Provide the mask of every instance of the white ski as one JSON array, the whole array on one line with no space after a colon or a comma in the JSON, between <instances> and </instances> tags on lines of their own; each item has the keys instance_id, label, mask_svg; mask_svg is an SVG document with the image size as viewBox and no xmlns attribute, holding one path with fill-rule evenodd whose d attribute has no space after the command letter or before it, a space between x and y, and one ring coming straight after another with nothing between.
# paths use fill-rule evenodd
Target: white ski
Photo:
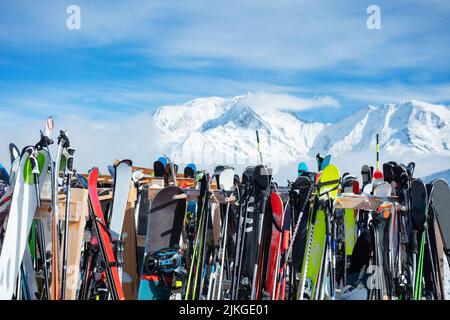
<instances>
[{"instance_id":1,"label":"white ski","mask_svg":"<svg viewBox=\"0 0 450 320\"><path fill-rule=\"evenodd\" d=\"M110 222L110 230L113 240L119 240L121 235L125 213L130 187L132 171L132 165L131 161L127 160L123 160L118 163L115 167L113 201Z\"/></svg>"},{"instance_id":2,"label":"white ski","mask_svg":"<svg viewBox=\"0 0 450 320\"><path fill-rule=\"evenodd\" d=\"M114 189L113 194L114 196L112 206L110 221L110 226L111 240L114 241L121 240L117 243L118 249L118 257L123 251L123 245L124 235L122 235L122 231L126 208L132 176L132 162L129 160L122 160L114 166ZM121 264L118 268L120 279L120 281L129 280L131 278L127 273L123 274ZM123 256L115 258L123 261Z\"/></svg>"},{"instance_id":3,"label":"white ski","mask_svg":"<svg viewBox=\"0 0 450 320\"><path fill-rule=\"evenodd\" d=\"M12 297L16 280L20 270L20 267L27 243L27 239L30 231L34 215L38 204L39 196L36 192L41 190L43 182L47 173L50 157L45 150L40 150L37 157L40 162L39 169L39 179L35 182L34 175L29 168L31 161L30 156L37 151L32 147L28 147L23 153L21 157L15 181L7 227L5 234L3 246L0 258L0 299L9 301Z\"/></svg>"}]
</instances>

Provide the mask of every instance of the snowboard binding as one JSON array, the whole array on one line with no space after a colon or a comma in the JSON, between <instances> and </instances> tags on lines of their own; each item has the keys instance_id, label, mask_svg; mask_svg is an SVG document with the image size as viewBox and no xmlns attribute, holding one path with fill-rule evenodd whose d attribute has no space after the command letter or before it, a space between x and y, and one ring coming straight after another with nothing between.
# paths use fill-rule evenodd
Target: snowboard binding
<instances>
[{"instance_id":1,"label":"snowboard binding","mask_svg":"<svg viewBox=\"0 0 450 320\"><path fill-rule=\"evenodd\" d=\"M158 251L152 253L146 256L144 263L145 271L146 274L165 274L175 272L179 273L181 271L182 261L182 250L175 248L165 248Z\"/></svg>"},{"instance_id":2,"label":"snowboard binding","mask_svg":"<svg viewBox=\"0 0 450 320\"><path fill-rule=\"evenodd\" d=\"M112 244L113 244L113 248L115 255L116 259L116 263L118 267L123 267L124 265L124 246L125 242L124 239L121 238L121 239L114 240Z\"/></svg>"}]
</instances>

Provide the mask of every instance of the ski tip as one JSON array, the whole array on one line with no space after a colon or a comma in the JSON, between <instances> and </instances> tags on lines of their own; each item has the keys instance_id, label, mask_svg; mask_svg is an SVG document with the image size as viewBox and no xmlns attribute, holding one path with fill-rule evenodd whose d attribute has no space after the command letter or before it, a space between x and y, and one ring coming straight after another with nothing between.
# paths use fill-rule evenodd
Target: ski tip
<instances>
[{"instance_id":1,"label":"ski tip","mask_svg":"<svg viewBox=\"0 0 450 320\"><path fill-rule=\"evenodd\" d=\"M167 158L165 157L159 157L157 161L161 162L163 165L164 167L167 163Z\"/></svg>"}]
</instances>

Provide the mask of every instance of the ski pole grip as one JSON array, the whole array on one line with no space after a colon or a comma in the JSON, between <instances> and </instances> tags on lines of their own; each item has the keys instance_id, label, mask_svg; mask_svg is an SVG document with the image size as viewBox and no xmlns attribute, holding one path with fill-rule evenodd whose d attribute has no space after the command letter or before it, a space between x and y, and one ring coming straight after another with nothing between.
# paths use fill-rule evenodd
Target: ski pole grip
<instances>
[{"instance_id":1,"label":"ski pole grip","mask_svg":"<svg viewBox=\"0 0 450 320\"><path fill-rule=\"evenodd\" d=\"M68 172L72 173L73 171L73 157L71 157L67 159L67 168Z\"/></svg>"},{"instance_id":2,"label":"ski pole grip","mask_svg":"<svg viewBox=\"0 0 450 320\"><path fill-rule=\"evenodd\" d=\"M64 149L63 153L65 156L67 160L67 165L66 163L67 171L71 173L73 172L73 157L76 149L72 147L68 147Z\"/></svg>"}]
</instances>

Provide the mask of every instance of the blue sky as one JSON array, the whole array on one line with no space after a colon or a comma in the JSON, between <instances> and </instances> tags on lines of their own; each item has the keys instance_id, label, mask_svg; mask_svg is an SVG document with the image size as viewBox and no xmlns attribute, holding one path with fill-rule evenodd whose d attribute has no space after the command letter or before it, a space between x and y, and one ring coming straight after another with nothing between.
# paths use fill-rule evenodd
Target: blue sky
<instances>
[{"instance_id":1,"label":"blue sky","mask_svg":"<svg viewBox=\"0 0 450 320\"><path fill-rule=\"evenodd\" d=\"M60 115L82 114L93 118L116 119L121 116L152 110L159 105L181 103L196 97L241 95L249 91L276 97L282 95L300 99L299 116L309 120L334 121L360 107L413 99L445 104L450 104L450 38L448 22L450 18L450 2L445 0L415 1L316 1L262 0L256 1L236 0L104 1L19 1L0 1L0 126L12 125L22 118L44 118L47 114ZM81 8L81 30L66 29L67 8L72 3ZM375 4L381 8L381 30L367 30L367 6Z\"/></svg>"}]
</instances>

